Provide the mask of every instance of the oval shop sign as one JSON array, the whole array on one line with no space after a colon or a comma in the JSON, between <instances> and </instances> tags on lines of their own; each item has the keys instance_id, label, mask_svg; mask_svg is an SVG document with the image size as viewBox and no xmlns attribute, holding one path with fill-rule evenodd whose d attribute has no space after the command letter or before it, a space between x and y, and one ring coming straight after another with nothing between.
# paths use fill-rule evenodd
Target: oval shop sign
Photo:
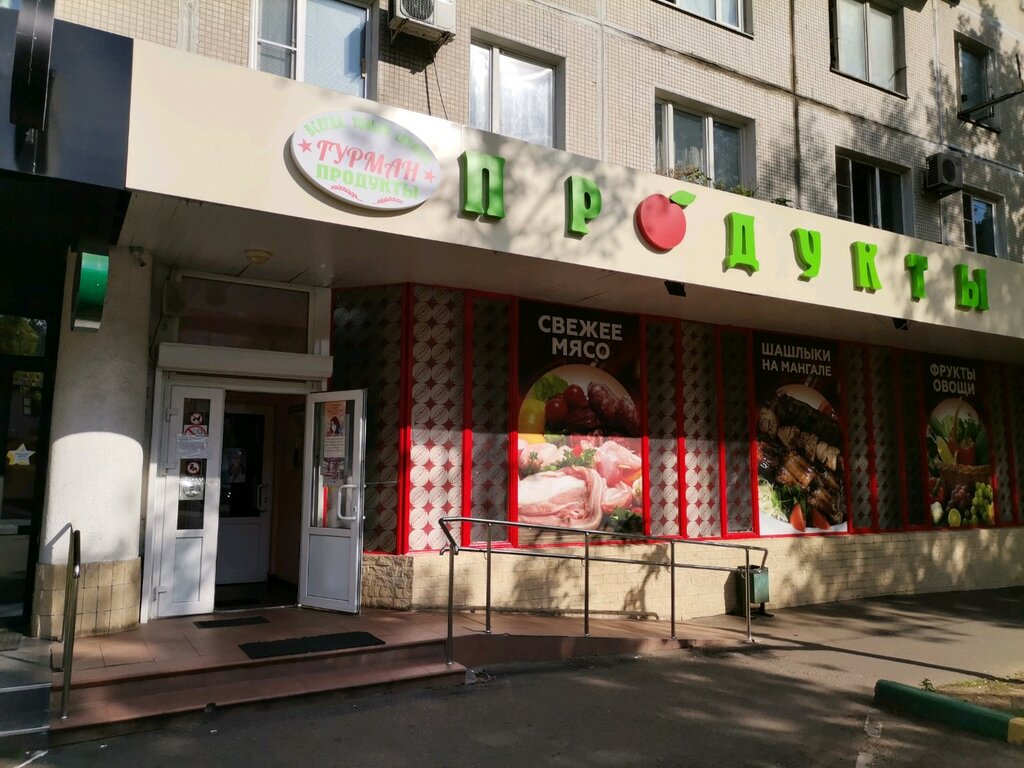
<instances>
[{"instance_id":1,"label":"oval shop sign","mask_svg":"<svg viewBox=\"0 0 1024 768\"><path fill-rule=\"evenodd\" d=\"M412 208L426 201L437 189L441 180L440 164L431 149L415 135L397 124L379 116L356 111L335 111L317 114L306 120L291 136L291 155L297 166L310 181L329 195L357 206L382 210L400 210Z\"/></svg>"}]
</instances>

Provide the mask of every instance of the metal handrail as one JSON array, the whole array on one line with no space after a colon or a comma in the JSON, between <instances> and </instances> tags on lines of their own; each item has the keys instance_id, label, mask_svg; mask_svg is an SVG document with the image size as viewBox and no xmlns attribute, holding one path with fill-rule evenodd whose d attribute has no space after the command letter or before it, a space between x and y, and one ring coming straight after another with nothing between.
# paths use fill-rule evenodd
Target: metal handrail
<instances>
[{"instance_id":1,"label":"metal handrail","mask_svg":"<svg viewBox=\"0 0 1024 768\"><path fill-rule=\"evenodd\" d=\"M70 693L77 614L77 602L78 584L81 573L81 561L80 530L71 530L65 584L64 612L62 630L62 668L63 676L61 702L61 719L66 719L69 714Z\"/></svg>"},{"instance_id":2,"label":"metal handrail","mask_svg":"<svg viewBox=\"0 0 1024 768\"><path fill-rule=\"evenodd\" d=\"M461 551L486 553L485 633L491 633L491 560L493 554L500 554L584 561L584 636L589 637L590 562L603 562L668 567L670 575L670 593L671 637L676 640L676 596L675 569L705 570L735 572L737 567L692 564L676 562L675 545L701 546L745 550L745 572L748 583L745 605L746 641L752 643L750 602L749 597L750 551L762 552L760 568L766 564L768 550L764 547L743 544L682 539L676 537L575 529L564 527L471 517L452 516L440 518L439 523L448 543L439 553L449 555L448 603L446 650L446 661L450 666L454 660L454 557ZM576 536L583 535L583 555L545 550L506 548L493 549L493 526L546 531ZM669 561L655 561L590 555L590 543L592 536L619 541L635 541L646 544L668 543L670 551ZM487 535L484 547L459 545L448 525L453 523L486 524Z\"/></svg>"}]
</instances>

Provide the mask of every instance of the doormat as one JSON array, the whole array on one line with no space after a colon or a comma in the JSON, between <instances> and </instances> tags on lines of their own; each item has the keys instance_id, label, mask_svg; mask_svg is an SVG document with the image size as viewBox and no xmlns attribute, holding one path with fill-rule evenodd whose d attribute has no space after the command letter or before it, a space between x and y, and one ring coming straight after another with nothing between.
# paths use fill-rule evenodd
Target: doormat
<instances>
[{"instance_id":1,"label":"doormat","mask_svg":"<svg viewBox=\"0 0 1024 768\"><path fill-rule=\"evenodd\" d=\"M18 632L0 628L0 651L19 650L22 634Z\"/></svg>"},{"instance_id":2,"label":"doormat","mask_svg":"<svg viewBox=\"0 0 1024 768\"><path fill-rule=\"evenodd\" d=\"M243 626L270 623L264 616L251 616L249 617L228 618L224 619L197 621L193 622L196 627L202 629Z\"/></svg>"},{"instance_id":3,"label":"doormat","mask_svg":"<svg viewBox=\"0 0 1024 768\"><path fill-rule=\"evenodd\" d=\"M255 659L329 651L384 644L383 640L370 633L362 631L349 632L262 642L243 643L238 646L250 659Z\"/></svg>"}]
</instances>

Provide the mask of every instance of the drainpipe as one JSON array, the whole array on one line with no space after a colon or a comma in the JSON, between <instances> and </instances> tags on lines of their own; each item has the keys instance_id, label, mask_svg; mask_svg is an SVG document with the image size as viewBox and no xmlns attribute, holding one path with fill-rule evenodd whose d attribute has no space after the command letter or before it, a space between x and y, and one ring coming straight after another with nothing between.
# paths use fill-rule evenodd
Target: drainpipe
<instances>
[{"instance_id":1,"label":"drainpipe","mask_svg":"<svg viewBox=\"0 0 1024 768\"><path fill-rule=\"evenodd\" d=\"M795 192L796 196L795 205L797 209L803 209L802 192L802 167L799 99L797 93L797 60L795 30L795 0L789 0L789 27L791 54L791 82L790 87L793 99L794 174Z\"/></svg>"}]
</instances>

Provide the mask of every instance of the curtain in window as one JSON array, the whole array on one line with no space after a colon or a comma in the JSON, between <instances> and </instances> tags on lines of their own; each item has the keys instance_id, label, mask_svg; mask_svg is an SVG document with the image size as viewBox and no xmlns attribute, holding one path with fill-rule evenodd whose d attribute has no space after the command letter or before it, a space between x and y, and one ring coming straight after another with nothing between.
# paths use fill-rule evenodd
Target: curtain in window
<instances>
[{"instance_id":1,"label":"curtain in window","mask_svg":"<svg viewBox=\"0 0 1024 768\"><path fill-rule=\"evenodd\" d=\"M260 14L258 52L258 68L262 71L290 78L294 76L294 52L295 38L294 34L295 0L263 0L260 6Z\"/></svg>"},{"instance_id":2,"label":"curtain in window","mask_svg":"<svg viewBox=\"0 0 1024 768\"><path fill-rule=\"evenodd\" d=\"M364 96L364 81L362 74L363 44L367 19L367 9L334 0L307 0L304 59L304 81L340 92L358 96Z\"/></svg>"},{"instance_id":3,"label":"curtain in window","mask_svg":"<svg viewBox=\"0 0 1024 768\"><path fill-rule=\"evenodd\" d=\"M961 47L960 52L961 107L965 109L981 103L987 99L987 87L985 67L985 59L972 52Z\"/></svg>"},{"instance_id":4,"label":"curtain in window","mask_svg":"<svg viewBox=\"0 0 1024 768\"><path fill-rule=\"evenodd\" d=\"M868 48L870 59L870 82L885 88L896 89L896 72L894 42L895 38L895 17L867 5Z\"/></svg>"},{"instance_id":5,"label":"curtain in window","mask_svg":"<svg viewBox=\"0 0 1024 768\"><path fill-rule=\"evenodd\" d=\"M536 144L551 147L553 143L554 74L552 68L501 55L499 63L500 98L500 130L502 134Z\"/></svg>"},{"instance_id":6,"label":"curtain in window","mask_svg":"<svg viewBox=\"0 0 1024 768\"><path fill-rule=\"evenodd\" d=\"M678 0L678 5L683 8L694 13L713 19L715 18L715 0Z\"/></svg>"},{"instance_id":7,"label":"curtain in window","mask_svg":"<svg viewBox=\"0 0 1024 768\"><path fill-rule=\"evenodd\" d=\"M839 69L843 72L859 78L866 78L867 74L865 52L866 47L864 17L864 4L855 0L836 0L839 44Z\"/></svg>"},{"instance_id":8,"label":"curtain in window","mask_svg":"<svg viewBox=\"0 0 1024 768\"><path fill-rule=\"evenodd\" d=\"M713 176L716 185L729 189L741 184L741 135L739 129L732 126L721 124L716 121L713 127L714 171Z\"/></svg>"},{"instance_id":9,"label":"curtain in window","mask_svg":"<svg viewBox=\"0 0 1024 768\"><path fill-rule=\"evenodd\" d=\"M477 129L491 131L491 48L477 45L471 45L470 60L470 126Z\"/></svg>"},{"instance_id":10,"label":"curtain in window","mask_svg":"<svg viewBox=\"0 0 1024 768\"><path fill-rule=\"evenodd\" d=\"M674 168L682 170L698 170L704 173L708 173L707 159L705 153L704 126L704 118L689 114L678 110L674 110L673 123Z\"/></svg>"}]
</instances>

